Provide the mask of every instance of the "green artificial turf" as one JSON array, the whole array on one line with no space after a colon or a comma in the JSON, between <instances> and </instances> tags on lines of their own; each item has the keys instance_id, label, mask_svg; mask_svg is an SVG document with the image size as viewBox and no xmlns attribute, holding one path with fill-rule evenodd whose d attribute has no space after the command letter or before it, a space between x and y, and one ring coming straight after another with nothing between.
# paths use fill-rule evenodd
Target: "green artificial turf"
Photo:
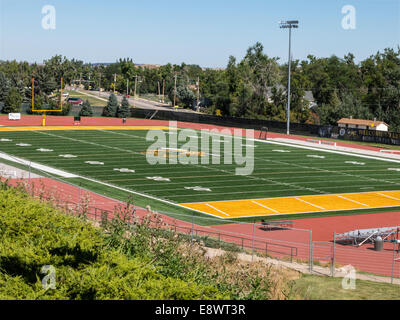
<instances>
[{"instance_id":1,"label":"green artificial turf","mask_svg":"<svg viewBox=\"0 0 400 320\"><path fill-rule=\"evenodd\" d=\"M63 131L0 132L0 138L12 139L12 141L0 141L0 151L85 177L137 192L133 196L137 205L151 204L153 208L164 212L193 215L193 211L174 205L182 203L279 197L393 190L400 190L400 172L387 169L400 167L399 163L359 157L349 154L340 154L302 148L294 146L255 142L254 155L254 172L247 176L235 175L235 169L244 165L224 164L225 159L222 148L220 157L212 157L221 164L178 164L150 165L146 159L146 153L153 141L146 141L147 131L129 130L72 130ZM127 199L129 193L91 181L79 178L65 179L102 194L123 200ZM304 214L290 216L294 218L383 211L388 209L370 209L354 211ZM257 219L280 219L284 216L238 219L242 221L253 221ZM188 189L194 187L210 188L211 192ZM150 177L161 177L171 179L168 181L154 181ZM61 158L60 154L73 154L77 158ZM105 164L97 165L85 163L87 161L98 161ZM118 171L114 169L132 169L135 173ZM39 152L40 148L52 149L52 152ZM26 143L32 146L20 147L16 143ZM176 148L184 148L184 142L180 142ZM208 221L200 224L216 224ZM161 202L156 199L165 200Z\"/></svg>"}]
</instances>

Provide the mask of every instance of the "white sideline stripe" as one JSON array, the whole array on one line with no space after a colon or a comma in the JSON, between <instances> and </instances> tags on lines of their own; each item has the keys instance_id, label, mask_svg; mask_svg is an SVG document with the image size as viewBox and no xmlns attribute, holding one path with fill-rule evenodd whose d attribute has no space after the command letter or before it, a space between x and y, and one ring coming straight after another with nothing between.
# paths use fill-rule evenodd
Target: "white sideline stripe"
<instances>
[{"instance_id":1,"label":"white sideline stripe","mask_svg":"<svg viewBox=\"0 0 400 320\"><path fill-rule=\"evenodd\" d=\"M65 178L74 178L78 177L77 175L73 174L60 170L54 168L29 161L19 158L0 152L0 158L10 161L22 164L26 166L30 166L33 168L53 174L55 174Z\"/></svg>"},{"instance_id":2,"label":"white sideline stripe","mask_svg":"<svg viewBox=\"0 0 400 320\"><path fill-rule=\"evenodd\" d=\"M278 211L273 209L266 206L255 201L250 201L258 205L267 209L276 213L281 213Z\"/></svg>"},{"instance_id":3,"label":"white sideline stripe","mask_svg":"<svg viewBox=\"0 0 400 320\"><path fill-rule=\"evenodd\" d=\"M400 153L400 150L390 150L382 149L384 150L380 150L380 152L385 153Z\"/></svg>"},{"instance_id":4,"label":"white sideline stripe","mask_svg":"<svg viewBox=\"0 0 400 320\"><path fill-rule=\"evenodd\" d=\"M229 217L230 217L230 215L222 211L207 203L206 204L206 205L215 210Z\"/></svg>"},{"instance_id":5,"label":"white sideline stripe","mask_svg":"<svg viewBox=\"0 0 400 320\"><path fill-rule=\"evenodd\" d=\"M380 193L375 193L377 194L394 200L400 201L400 199L393 197Z\"/></svg>"},{"instance_id":6,"label":"white sideline stripe","mask_svg":"<svg viewBox=\"0 0 400 320\"><path fill-rule=\"evenodd\" d=\"M369 207L369 205L364 204L348 198L338 195L336 196L346 200L359 204L364 206Z\"/></svg>"},{"instance_id":7,"label":"white sideline stripe","mask_svg":"<svg viewBox=\"0 0 400 320\"><path fill-rule=\"evenodd\" d=\"M299 198L295 198L295 199L310 205L323 210L327 210L326 209L322 207L311 203Z\"/></svg>"},{"instance_id":8,"label":"white sideline stripe","mask_svg":"<svg viewBox=\"0 0 400 320\"><path fill-rule=\"evenodd\" d=\"M370 156L356 153L335 150L331 150L306 146L281 142L273 142L268 140L268 141L258 139L254 139L256 142L272 144L286 146L303 149L312 150L323 152L339 154L357 157L376 160L389 162L400 163L400 160L391 159L387 158L382 158L374 156Z\"/></svg>"}]
</instances>

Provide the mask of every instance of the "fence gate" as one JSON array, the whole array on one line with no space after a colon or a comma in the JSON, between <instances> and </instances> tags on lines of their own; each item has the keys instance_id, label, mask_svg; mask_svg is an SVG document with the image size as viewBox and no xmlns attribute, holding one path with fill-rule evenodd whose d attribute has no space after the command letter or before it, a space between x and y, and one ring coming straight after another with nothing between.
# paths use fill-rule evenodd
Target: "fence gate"
<instances>
[{"instance_id":1,"label":"fence gate","mask_svg":"<svg viewBox=\"0 0 400 320\"><path fill-rule=\"evenodd\" d=\"M313 241L311 245L311 272L314 272L313 268L314 264L314 260L315 261L322 263L328 263L330 267L331 276L335 275L334 274L334 265L335 261L334 256L334 243L326 241Z\"/></svg>"}]
</instances>

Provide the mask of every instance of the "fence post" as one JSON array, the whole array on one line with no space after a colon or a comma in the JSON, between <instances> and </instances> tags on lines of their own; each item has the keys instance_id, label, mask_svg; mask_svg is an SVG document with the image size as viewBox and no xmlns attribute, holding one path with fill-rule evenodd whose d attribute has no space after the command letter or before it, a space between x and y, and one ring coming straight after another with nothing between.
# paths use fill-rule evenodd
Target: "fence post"
<instances>
[{"instance_id":1,"label":"fence post","mask_svg":"<svg viewBox=\"0 0 400 320\"><path fill-rule=\"evenodd\" d=\"M194 233L193 235L194 231L194 214L192 214L192 233L191 231L192 236L192 240L193 242Z\"/></svg>"},{"instance_id":2,"label":"fence post","mask_svg":"<svg viewBox=\"0 0 400 320\"><path fill-rule=\"evenodd\" d=\"M253 222L253 230L252 245L252 262L254 258L254 244L255 238L254 240L255 236L255 222Z\"/></svg>"},{"instance_id":3,"label":"fence post","mask_svg":"<svg viewBox=\"0 0 400 320\"><path fill-rule=\"evenodd\" d=\"M332 251L331 254L331 276L334 277L335 275L335 253L336 237L336 233L334 230L334 234L333 245L331 251Z\"/></svg>"},{"instance_id":4,"label":"fence post","mask_svg":"<svg viewBox=\"0 0 400 320\"><path fill-rule=\"evenodd\" d=\"M80 217L81 211L80 205L81 201L81 193L80 186L78 186L78 213Z\"/></svg>"},{"instance_id":5,"label":"fence post","mask_svg":"<svg viewBox=\"0 0 400 320\"><path fill-rule=\"evenodd\" d=\"M31 194L31 162L29 162L29 169L28 178L29 190L29 194Z\"/></svg>"},{"instance_id":6,"label":"fence post","mask_svg":"<svg viewBox=\"0 0 400 320\"><path fill-rule=\"evenodd\" d=\"M395 261L395 257L396 247L395 249L396 245L396 242L393 242L393 254L392 269L391 280L391 284L393 284L394 280L394 273Z\"/></svg>"},{"instance_id":7,"label":"fence post","mask_svg":"<svg viewBox=\"0 0 400 320\"><path fill-rule=\"evenodd\" d=\"M312 230L310 230L309 248L309 270L311 274L313 271L313 261L312 261L313 259L312 254L313 256L312 249Z\"/></svg>"}]
</instances>

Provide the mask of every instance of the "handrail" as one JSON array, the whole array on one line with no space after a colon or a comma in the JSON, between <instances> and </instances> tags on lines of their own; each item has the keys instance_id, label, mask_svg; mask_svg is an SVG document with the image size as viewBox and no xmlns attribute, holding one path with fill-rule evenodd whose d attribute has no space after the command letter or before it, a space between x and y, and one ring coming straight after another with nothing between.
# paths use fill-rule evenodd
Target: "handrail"
<instances>
[{"instance_id":1,"label":"handrail","mask_svg":"<svg viewBox=\"0 0 400 320\"><path fill-rule=\"evenodd\" d=\"M356 246L360 247L361 246L374 235L379 232L377 231L373 232L372 234L359 244Z\"/></svg>"}]
</instances>

